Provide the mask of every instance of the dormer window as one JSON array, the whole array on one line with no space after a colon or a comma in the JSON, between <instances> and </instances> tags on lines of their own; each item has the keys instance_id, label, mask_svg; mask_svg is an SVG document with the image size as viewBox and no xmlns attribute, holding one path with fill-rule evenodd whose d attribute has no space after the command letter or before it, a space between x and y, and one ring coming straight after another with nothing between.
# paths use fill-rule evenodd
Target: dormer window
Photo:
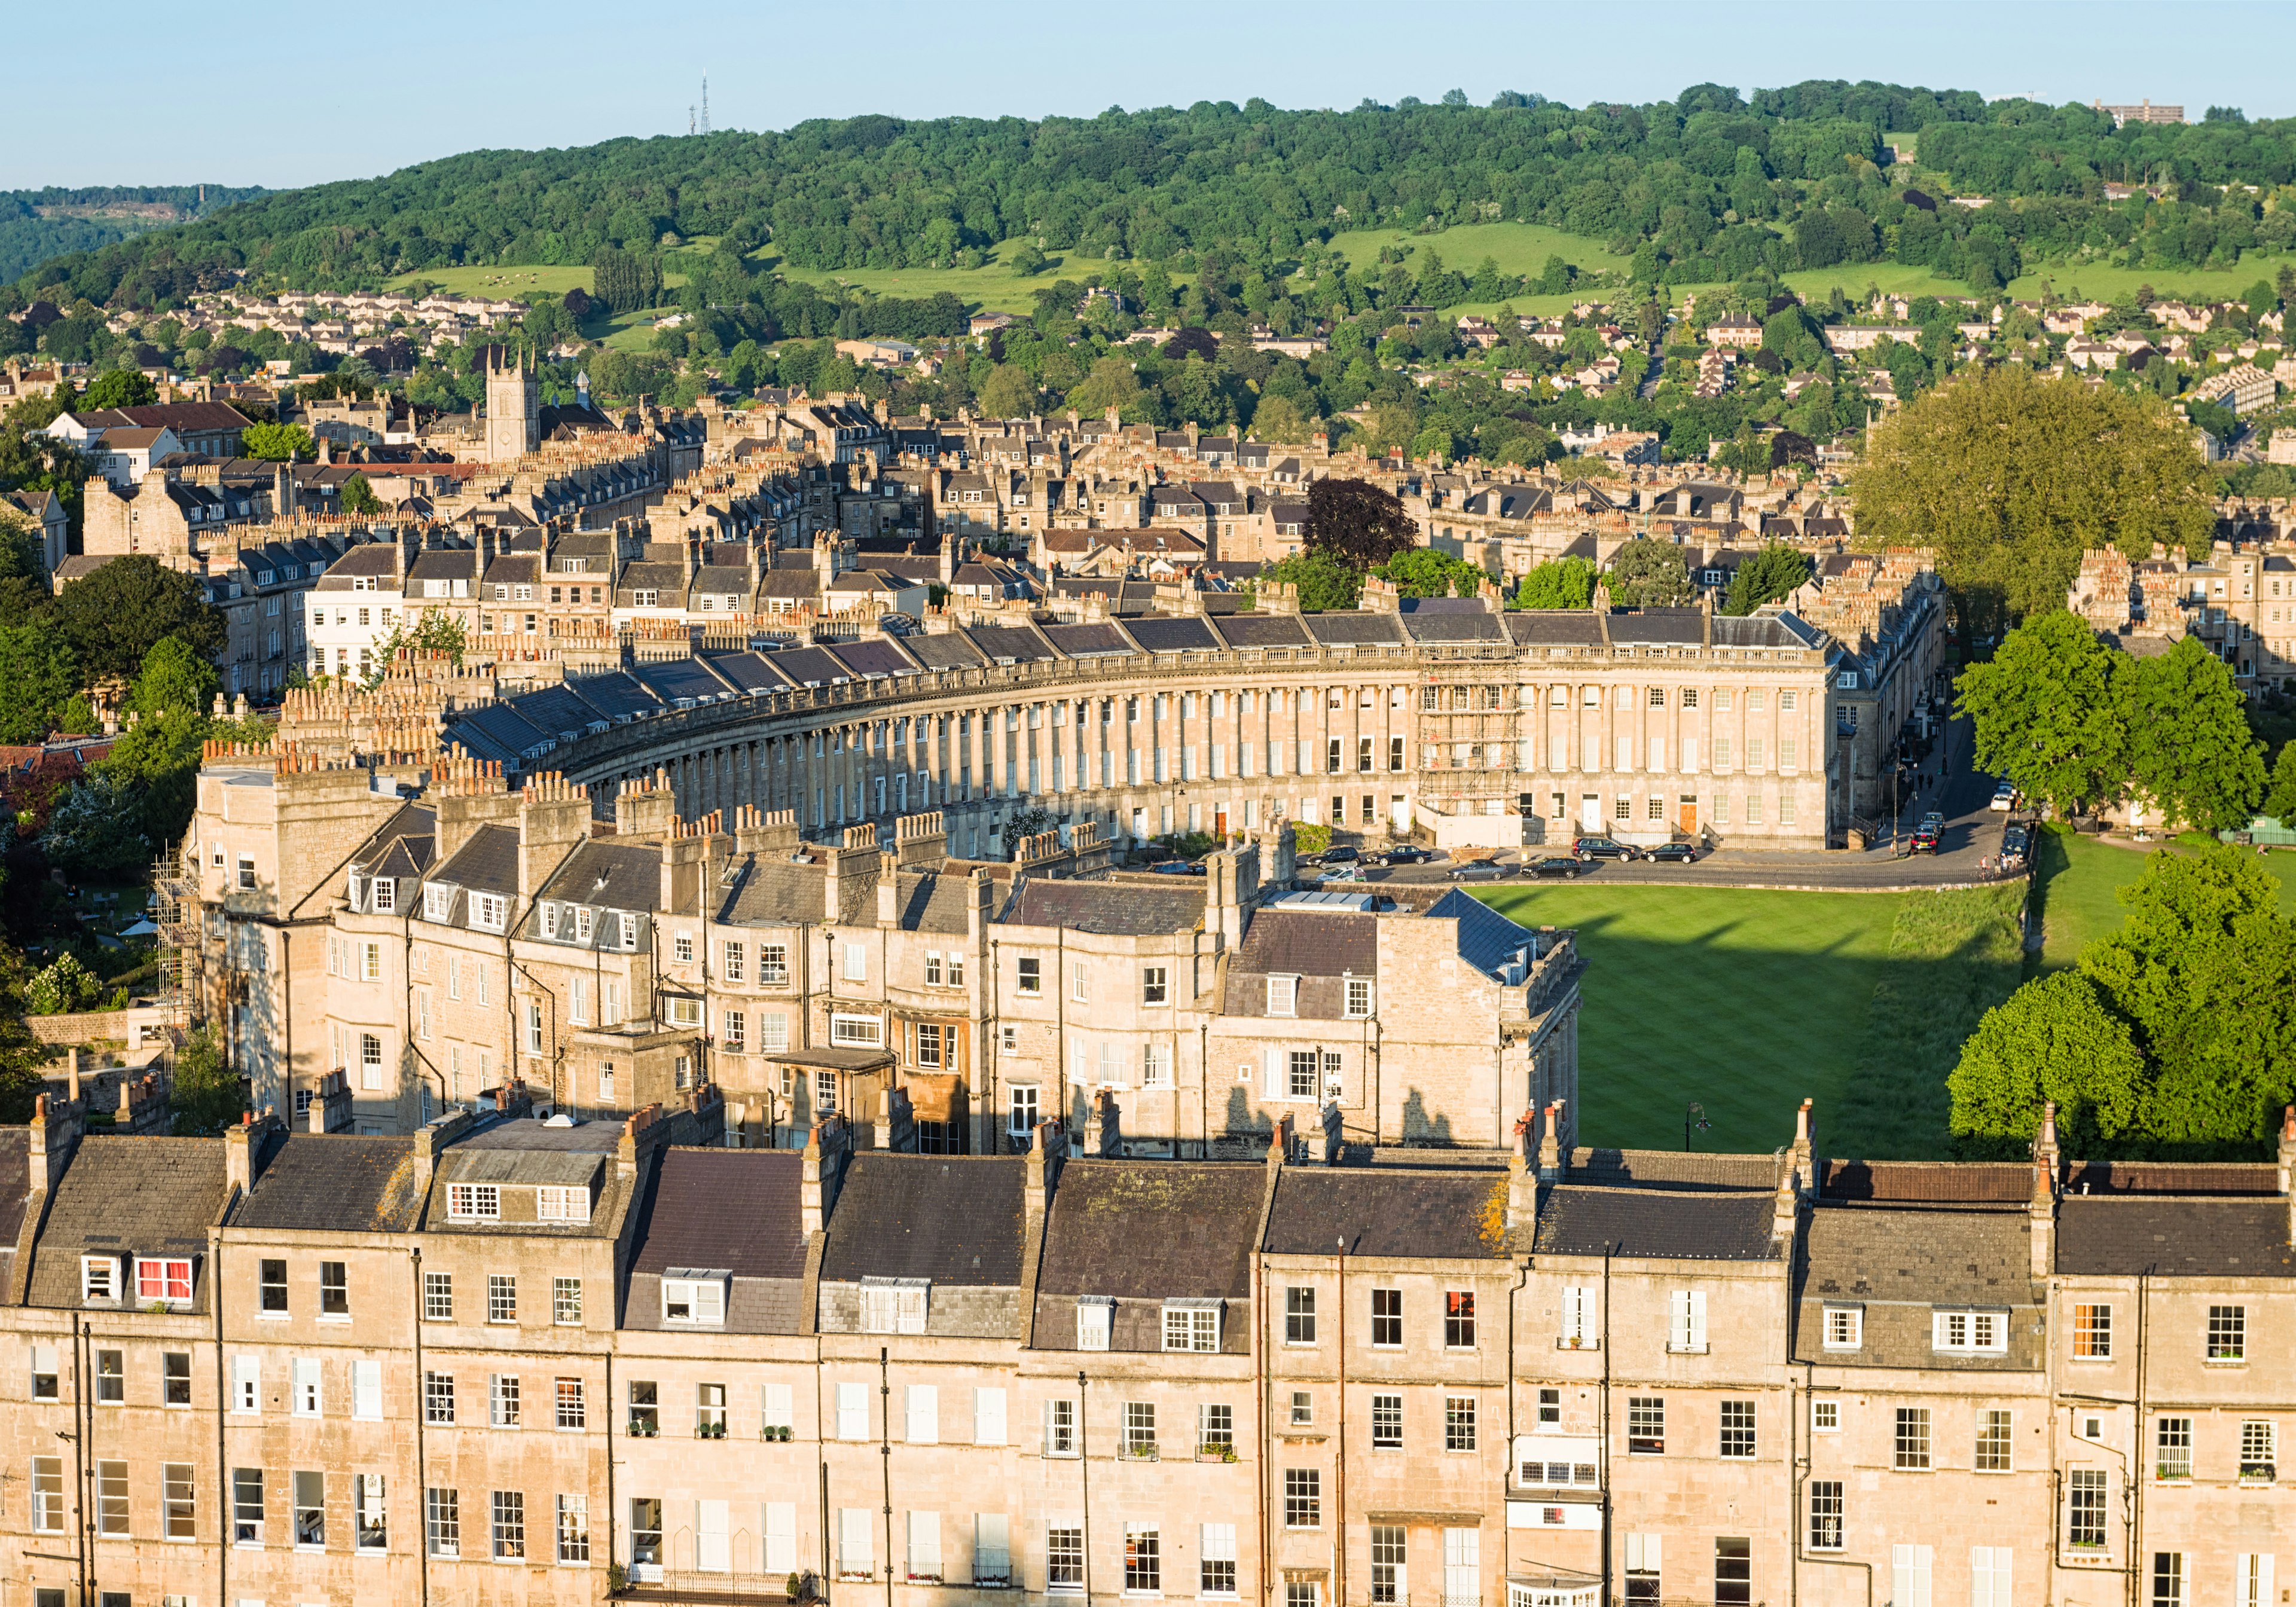
<instances>
[{"instance_id":1,"label":"dormer window","mask_svg":"<svg viewBox=\"0 0 2296 1607\"><path fill-rule=\"evenodd\" d=\"M1077 1349L1083 1351L1107 1351L1111 1347L1114 1300L1107 1297L1079 1297L1077 1307Z\"/></svg>"},{"instance_id":2,"label":"dormer window","mask_svg":"<svg viewBox=\"0 0 2296 1607\"><path fill-rule=\"evenodd\" d=\"M170 1305L189 1304L193 1291L192 1261L188 1259L163 1258L138 1258L135 1267L137 1303L162 1302Z\"/></svg>"},{"instance_id":3,"label":"dormer window","mask_svg":"<svg viewBox=\"0 0 2296 1607\"><path fill-rule=\"evenodd\" d=\"M873 1333L922 1334L925 1332L931 1281L923 1279L865 1277L861 1283L860 1331Z\"/></svg>"},{"instance_id":4,"label":"dormer window","mask_svg":"<svg viewBox=\"0 0 2296 1607\"><path fill-rule=\"evenodd\" d=\"M594 922L594 913L586 906L574 909L573 915L575 941L587 945L593 939Z\"/></svg>"},{"instance_id":5,"label":"dormer window","mask_svg":"<svg viewBox=\"0 0 2296 1607\"><path fill-rule=\"evenodd\" d=\"M688 1268L669 1268L661 1279L661 1314L664 1324L695 1326L723 1326L728 1272Z\"/></svg>"},{"instance_id":6,"label":"dormer window","mask_svg":"<svg viewBox=\"0 0 2296 1607\"><path fill-rule=\"evenodd\" d=\"M450 918L455 890L448 886L433 884L426 886L424 892L424 919L431 922L445 922Z\"/></svg>"},{"instance_id":7,"label":"dormer window","mask_svg":"<svg viewBox=\"0 0 2296 1607\"><path fill-rule=\"evenodd\" d=\"M500 1217L500 1189L496 1185L452 1184L448 1189L448 1218L458 1220L498 1220Z\"/></svg>"},{"instance_id":8,"label":"dormer window","mask_svg":"<svg viewBox=\"0 0 2296 1607\"><path fill-rule=\"evenodd\" d=\"M536 1189L536 1213L538 1221L587 1223L591 1213L591 1195L587 1187L545 1185Z\"/></svg>"},{"instance_id":9,"label":"dormer window","mask_svg":"<svg viewBox=\"0 0 2296 1607\"><path fill-rule=\"evenodd\" d=\"M2007 1349L2007 1313L1996 1311L1933 1311L1932 1349L1944 1352L2001 1354Z\"/></svg>"},{"instance_id":10,"label":"dormer window","mask_svg":"<svg viewBox=\"0 0 2296 1607\"><path fill-rule=\"evenodd\" d=\"M636 914L624 912L619 914L619 947L626 952L635 951L637 946L638 921Z\"/></svg>"},{"instance_id":11,"label":"dormer window","mask_svg":"<svg viewBox=\"0 0 2296 1607\"><path fill-rule=\"evenodd\" d=\"M81 1258L82 1300L86 1303L116 1303L119 1296L119 1262L118 1257L111 1255L86 1255Z\"/></svg>"},{"instance_id":12,"label":"dormer window","mask_svg":"<svg viewBox=\"0 0 2296 1607\"><path fill-rule=\"evenodd\" d=\"M373 881L372 911L387 914L395 912L395 878L378 878Z\"/></svg>"},{"instance_id":13,"label":"dormer window","mask_svg":"<svg viewBox=\"0 0 2296 1607\"><path fill-rule=\"evenodd\" d=\"M555 903L545 902L539 906L540 928L544 937L554 939L559 936L559 907Z\"/></svg>"},{"instance_id":14,"label":"dormer window","mask_svg":"<svg viewBox=\"0 0 2296 1607\"><path fill-rule=\"evenodd\" d=\"M507 899L503 894L474 893L471 900L471 924L477 929L498 933L505 929Z\"/></svg>"},{"instance_id":15,"label":"dormer window","mask_svg":"<svg viewBox=\"0 0 2296 1607\"><path fill-rule=\"evenodd\" d=\"M1269 975L1267 980L1267 1014L1271 1017L1292 1017L1296 1015L1299 978L1295 975Z\"/></svg>"},{"instance_id":16,"label":"dormer window","mask_svg":"<svg viewBox=\"0 0 2296 1607\"><path fill-rule=\"evenodd\" d=\"M1222 1304L1218 1300L1187 1299L1165 1301L1162 1313L1162 1349L1168 1352L1216 1353L1219 1349Z\"/></svg>"}]
</instances>

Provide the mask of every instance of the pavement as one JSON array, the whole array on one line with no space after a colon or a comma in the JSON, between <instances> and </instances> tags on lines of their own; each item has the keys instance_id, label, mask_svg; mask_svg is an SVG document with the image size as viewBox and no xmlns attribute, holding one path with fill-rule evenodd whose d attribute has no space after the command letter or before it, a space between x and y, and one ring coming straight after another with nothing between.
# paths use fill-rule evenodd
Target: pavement
<instances>
[{"instance_id":1,"label":"pavement","mask_svg":"<svg viewBox=\"0 0 2296 1607\"><path fill-rule=\"evenodd\" d=\"M1969 733L1964 721L1949 727L1939 752L1950 755L1950 774L1938 776L1939 754L1927 762L1927 784L1904 801L1897 826L1882 842L1863 851L1774 850L1723 847L1690 864L1596 861L1576 881L1870 891L1972 885L2001 878L1984 863L1997 857L2007 816L1989 809L1997 780L1968 767ZM1363 868L1361 883L1331 883L1335 889L1353 885L1449 885L1454 859L1446 858L1419 866ZM1491 854L1513 873L1496 882L1476 880L1466 886L1515 885L1536 880L1521 868L1530 861L1570 851L1566 840L1553 846L1533 845ZM1915 856L1904 851L1921 816L1933 809L1946 816L1937 854ZM1461 850L1455 859L1483 858L1480 850Z\"/></svg>"}]
</instances>

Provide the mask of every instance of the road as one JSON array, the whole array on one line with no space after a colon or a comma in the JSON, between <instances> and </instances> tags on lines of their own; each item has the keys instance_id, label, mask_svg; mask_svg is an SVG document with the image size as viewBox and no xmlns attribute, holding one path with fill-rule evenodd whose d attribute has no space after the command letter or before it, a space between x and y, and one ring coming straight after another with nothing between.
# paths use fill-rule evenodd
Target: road
<instances>
[{"instance_id":1,"label":"road","mask_svg":"<svg viewBox=\"0 0 2296 1607\"><path fill-rule=\"evenodd\" d=\"M1922 815L1934 808L1946 817L1936 856L1903 856L1889 842L1860 852L1783 851L1724 847L1691 865L1600 861L1578 880L1634 885L1669 884L1865 890L1970 884L1988 878L1981 862L1997 857L2005 816L1988 808L1997 783L1968 766L1969 735L1965 722L1953 724L1943 746L1953 756L1951 774L1939 782L1931 759L1930 784L1906 801L1900 840L1907 840ZM1440 861L1424 865L1364 870L1363 884L1447 885L1452 864ZM1493 856L1512 867L1560 850L1533 846ZM1533 880L1517 870L1499 885Z\"/></svg>"}]
</instances>

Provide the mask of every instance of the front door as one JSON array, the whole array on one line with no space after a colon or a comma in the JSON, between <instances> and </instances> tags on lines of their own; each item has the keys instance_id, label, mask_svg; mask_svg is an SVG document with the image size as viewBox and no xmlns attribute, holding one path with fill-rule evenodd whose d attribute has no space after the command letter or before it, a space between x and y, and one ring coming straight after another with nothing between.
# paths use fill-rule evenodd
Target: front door
<instances>
[{"instance_id":1,"label":"front door","mask_svg":"<svg viewBox=\"0 0 2296 1607\"><path fill-rule=\"evenodd\" d=\"M1678 830L1686 835L1695 837L1699 831L1697 799L1693 796L1685 796L1679 799L1677 822Z\"/></svg>"},{"instance_id":2,"label":"front door","mask_svg":"<svg viewBox=\"0 0 2296 1607\"><path fill-rule=\"evenodd\" d=\"M1599 834L1603 829L1602 799L1598 794L1584 794L1580 801L1580 831L1586 834Z\"/></svg>"}]
</instances>

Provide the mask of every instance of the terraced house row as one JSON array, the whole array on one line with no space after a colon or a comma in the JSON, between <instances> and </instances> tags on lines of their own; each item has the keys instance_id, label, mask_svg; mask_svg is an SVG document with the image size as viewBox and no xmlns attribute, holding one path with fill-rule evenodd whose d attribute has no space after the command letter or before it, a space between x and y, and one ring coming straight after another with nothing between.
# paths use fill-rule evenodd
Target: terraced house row
<instances>
[{"instance_id":1,"label":"terraced house row","mask_svg":"<svg viewBox=\"0 0 2296 1607\"><path fill-rule=\"evenodd\" d=\"M1285 1115L1324 1142L1498 1144L1525 1104L1576 1099L1580 960L1570 932L1523 928L1464 894L1423 888L1413 899L1293 890L1293 831L1272 826L1210 856L1201 878L1118 872L1094 822L1025 839L1009 863L952 857L944 816L931 811L808 842L789 811L681 820L666 782L626 784L602 821L586 788L547 775L511 790L496 769L467 758L402 763L316 760L290 750L211 754L172 893L202 1018L217 1022L258 1106L302 1117L331 1075L347 1078L348 1119L361 1133L407 1133L512 1079L557 1111L617 1118L709 1083L723 1090L740 1143L790 1146L832 1113L954 1153L1018 1152L1048 1117L1094 1147L1182 1158L1256 1153Z\"/></svg>"},{"instance_id":2,"label":"terraced house row","mask_svg":"<svg viewBox=\"0 0 2296 1607\"><path fill-rule=\"evenodd\" d=\"M541 1119L515 1086L406 1136L356 1136L338 1078L291 1133L268 1115L214 1140L86 1134L78 1102L44 1102L31 1127L1 1132L0 1513L11 1600L57 1602L570 1603L607 1595L893 1603L1049 1599L1590 1607L1604 1603L2268 1604L2291 1523L2276 1451L2292 1399L2291 1122L2277 1166L2138 1166L2063 1159L2046 1127L2030 1164L1846 1163L1819 1158L1808 1119L1775 1159L1570 1149L1548 1111L1503 1150L1305 1149L1285 1121L1259 1160L1078 1159L1054 1122L1018 1157L857 1149L841 1116L820 1121L802 1150L731 1149L715 1088L615 1121Z\"/></svg>"}]
</instances>

